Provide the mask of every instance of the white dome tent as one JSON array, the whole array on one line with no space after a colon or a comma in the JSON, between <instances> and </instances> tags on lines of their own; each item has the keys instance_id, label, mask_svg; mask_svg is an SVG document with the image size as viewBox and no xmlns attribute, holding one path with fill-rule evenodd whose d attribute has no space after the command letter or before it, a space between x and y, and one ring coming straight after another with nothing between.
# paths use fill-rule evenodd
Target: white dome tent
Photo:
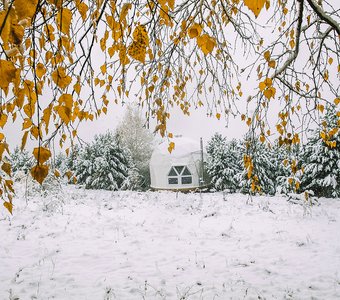
<instances>
[{"instance_id":1,"label":"white dome tent","mask_svg":"<svg viewBox=\"0 0 340 300\"><path fill-rule=\"evenodd\" d=\"M203 172L202 165L202 151L199 143L189 139L181 137L177 137L172 140L175 144L175 147L171 154L168 150L169 143L167 139L164 141L155 148L152 154L150 163L151 188L157 190L190 190L202 187L202 176Z\"/></svg>"}]
</instances>

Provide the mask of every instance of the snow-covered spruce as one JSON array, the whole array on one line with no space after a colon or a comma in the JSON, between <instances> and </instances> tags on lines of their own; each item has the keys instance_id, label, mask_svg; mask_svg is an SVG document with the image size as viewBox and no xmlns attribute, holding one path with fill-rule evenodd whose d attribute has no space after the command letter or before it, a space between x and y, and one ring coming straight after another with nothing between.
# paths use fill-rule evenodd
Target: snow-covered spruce
<instances>
[{"instance_id":1,"label":"snow-covered spruce","mask_svg":"<svg viewBox=\"0 0 340 300\"><path fill-rule=\"evenodd\" d=\"M240 149L239 144L235 139L229 142L220 134L216 133L209 142L207 146L208 161L207 162L207 172L210 177L212 186L219 191L224 190L228 190L234 192L239 189L239 182L237 176L242 170Z\"/></svg>"},{"instance_id":2,"label":"snow-covered spruce","mask_svg":"<svg viewBox=\"0 0 340 300\"><path fill-rule=\"evenodd\" d=\"M22 150L17 146L11 154L10 152L10 160L12 167L12 172L14 173L19 172L21 171L26 173L32 168L33 164L33 158L26 150Z\"/></svg>"},{"instance_id":3,"label":"snow-covered spruce","mask_svg":"<svg viewBox=\"0 0 340 300\"><path fill-rule=\"evenodd\" d=\"M340 197L340 139L339 124L340 120L334 107L329 106L324 119L322 122L323 128L319 129L313 131L310 138L304 148L303 155L302 153L303 161L304 175L302 178L302 190L312 190L316 196L335 197Z\"/></svg>"},{"instance_id":4,"label":"snow-covered spruce","mask_svg":"<svg viewBox=\"0 0 340 300\"><path fill-rule=\"evenodd\" d=\"M134 169L130 153L127 149L121 146L116 136L110 132L103 134L97 135L92 143L82 148L79 153L73 167L74 167L75 175L79 184L84 184L87 189L96 189L117 190L123 187L127 188L131 185L133 185L133 178L129 177L132 173L131 169Z\"/></svg>"},{"instance_id":5,"label":"snow-covered spruce","mask_svg":"<svg viewBox=\"0 0 340 300\"><path fill-rule=\"evenodd\" d=\"M266 194L275 194L276 188L276 179L275 156L272 155L271 149L264 144L259 142L257 138L250 140L247 136L241 145L240 150L242 156L247 155L251 156L253 165L252 176L256 176L257 180L257 183L260 188L260 192ZM251 188L251 178L248 178L248 172L242 165L242 170L237 176L240 183L240 187L242 192L247 193L251 193L255 192Z\"/></svg>"}]
</instances>

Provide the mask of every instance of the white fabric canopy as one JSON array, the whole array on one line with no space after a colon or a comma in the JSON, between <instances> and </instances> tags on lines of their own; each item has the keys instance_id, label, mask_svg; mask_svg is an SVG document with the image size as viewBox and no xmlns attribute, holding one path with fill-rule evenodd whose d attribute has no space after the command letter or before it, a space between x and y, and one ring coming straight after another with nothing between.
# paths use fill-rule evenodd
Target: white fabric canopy
<instances>
[{"instance_id":1,"label":"white fabric canopy","mask_svg":"<svg viewBox=\"0 0 340 300\"><path fill-rule=\"evenodd\" d=\"M172 140L175 144L174 150L169 154L168 148L169 144L168 140L163 141L159 146L155 148L151 157L150 164L151 188L156 189L172 189L176 190L181 189L191 189L200 187L201 163L201 153L199 141L194 141L183 137L179 137Z\"/></svg>"}]
</instances>

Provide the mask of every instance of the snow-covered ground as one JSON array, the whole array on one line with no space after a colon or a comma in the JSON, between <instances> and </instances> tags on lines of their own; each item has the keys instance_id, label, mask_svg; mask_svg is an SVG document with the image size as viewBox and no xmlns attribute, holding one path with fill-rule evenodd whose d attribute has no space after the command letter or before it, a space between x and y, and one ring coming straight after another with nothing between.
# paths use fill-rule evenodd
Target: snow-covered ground
<instances>
[{"instance_id":1,"label":"snow-covered ground","mask_svg":"<svg viewBox=\"0 0 340 300\"><path fill-rule=\"evenodd\" d=\"M64 185L62 193L24 198L24 189L20 186L13 215L9 217L4 209L0 209L0 299L107 299L312 299L340 299L340 200L322 199L319 206L309 207L288 203L284 197L253 197L250 204L246 195L225 195L221 193L193 194L178 194L170 192L124 192L90 191Z\"/></svg>"}]
</instances>

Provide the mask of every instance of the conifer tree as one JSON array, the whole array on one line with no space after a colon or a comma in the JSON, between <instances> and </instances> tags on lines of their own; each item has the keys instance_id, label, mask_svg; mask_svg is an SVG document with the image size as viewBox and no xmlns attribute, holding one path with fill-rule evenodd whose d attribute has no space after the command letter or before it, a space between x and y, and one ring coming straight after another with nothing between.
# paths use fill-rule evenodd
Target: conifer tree
<instances>
[{"instance_id":1,"label":"conifer tree","mask_svg":"<svg viewBox=\"0 0 340 300\"><path fill-rule=\"evenodd\" d=\"M237 177L237 175L241 170L239 146L237 141L233 140L229 142L220 134L216 133L209 142L207 146L208 161L207 164L207 171L211 179L212 184L216 190L225 190L227 189L233 192L237 191L239 187L239 183Z\"/></svg>"},{"instance_id":2,"label":"conifer tree","mask_svg":"<svg viewBox=\"0 0 340 300\"><path fill-rule=\"evenodd\" d=\"M120 189L124 186L126 186L126 182L129 178L130 171L133 167L131 156L128 150L120 145L118 139L110 132L103 134L97 135L92 143L81 149L74 165L75 173L79 184L84 184L87 189L99 189L116 190Z\"/></svg>"},{"instance_id":3,"label":"conifer tree","mask_svg":"<svg viewBox=\"0 0 340 300\"><path fill-rule=\"evenodd\" d=\"M26 173L32 168L33 164L33 159L26 150L21 150L17 145L14 150L10 155L10 160L12 165L12 169L13 173L15 173L19 171L22 171Z\"/></svg>"},{"instance_id":4,"label":"conifer tree","mask_svg":"<svg viewBox=\"0 0 340 300\"><path fill-rule=\"evenodd\" d=\"M243 160L245 168L238 175L241 187L241 192L246 192L257 193L255 192L270 194L275 194L276 186L276 176L275 172L276 170L274 161L270 149L263 143L256 139L251 142L249 141L249 137L247 135L241 148L241 152L243 155ZM253 157L251 161L249 161L249 153L251 153Z\"/></svg>"},{"instance_id":5,"label":"conifer tree","mask_svg":"<svg viewBox=\"0 0 340 300\"><path fill-rule=\"evenodd\" d=\"M304 174L302 180L302 188L305 190L312 190L316 196L335 197L340 197L340 135L339 131L340 123L339 112L336 112L335 108L328 105L324 119L322 122L322 129L315 129L312 133L308 143L305 145L303 153L303 162Z\"/></svg>"}]
</instances>

